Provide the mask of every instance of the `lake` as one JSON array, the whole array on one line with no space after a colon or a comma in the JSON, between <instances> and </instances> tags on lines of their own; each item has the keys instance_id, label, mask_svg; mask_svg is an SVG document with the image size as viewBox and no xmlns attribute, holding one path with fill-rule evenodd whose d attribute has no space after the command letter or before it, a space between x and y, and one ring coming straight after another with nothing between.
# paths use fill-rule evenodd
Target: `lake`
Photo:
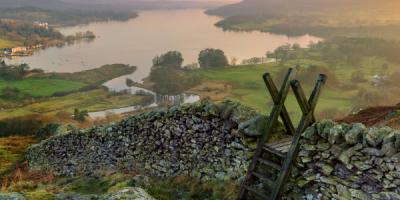
<instances>
[{"instance_id":1,"label":"lake","mask_svg":"<svg viewBox=\"0 0 400 200\"><path fill-rule=\"evenodd\" d=\"M236 57L240 61L247 58L264 56L267 51L271 51L281 45L288 43L292 44L297 43L304 47L311 42L319 42L320 38L307 35L299 37L288 37L284 35L256 32L225 32L213 25L221 18L214 16L207 16L202 9L190 9L188 10L167 10L145 11L139 12L139 17L125 22L115 22L117 21L93 23L81 26L61 28L61 33L68 34L89 30L94 32L98 36L94 41L87 43L83 42L69 46L60 47L53 47L37 52L32 56L15 58L6 62L11 63L27 63L33 68L41 68L46 71L63 72L74 72L99 67L105 64L120 63L134 65L138 67L137 71L133 74L110 81L106 85L112 88L125 88L125 78L128 77L138 82L149 74L152 63L152 58L170 50L177 50L183 53L185 64L197 62L198 53L205 48L221 48L229 58Z\"/></svg>"}]
</instances>

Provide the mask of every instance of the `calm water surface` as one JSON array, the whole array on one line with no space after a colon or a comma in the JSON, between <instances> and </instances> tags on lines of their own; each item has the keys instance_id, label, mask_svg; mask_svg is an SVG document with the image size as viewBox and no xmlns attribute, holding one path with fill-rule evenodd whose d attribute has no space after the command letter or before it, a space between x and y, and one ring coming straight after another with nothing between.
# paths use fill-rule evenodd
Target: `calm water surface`
<instances>
[{"instance_id":1,"label":"calm water surface","mask_svg":"<svg viewBox=\"0 0 400 200\"><path fill-rule=\"evenodd\" d=\"M204 15L204 10L196 9L194 10L174 10L146 11L140 12L140 17L124 22L112 22L94 23L82 26L62 28L61 31L65 34L73 34L80 31L92 30L98 37L93 42L77 44L60 48L54 47L38 52L31 56L8 60L9 63L27 63L34 68L41 68L47 71L64 72L72 72L95 68L105 64L120 63L134 65L139 68L134 74L111 81L106 84L111 87L124 87L126 77L138 81L147 76L150 71L152 58L169 50L177 50L183 53L185 64L195 62L200 51L206 48L221 48L229 58L235 57L240 60L256 56L264 56L266 52L286 43L296 43L305 46L312 42L318 42L320 38L307 35L300 37L290 37L268 33L254 32L225 32L221 29L214 26L220 17Z\"/></svg>"}]
</instances>

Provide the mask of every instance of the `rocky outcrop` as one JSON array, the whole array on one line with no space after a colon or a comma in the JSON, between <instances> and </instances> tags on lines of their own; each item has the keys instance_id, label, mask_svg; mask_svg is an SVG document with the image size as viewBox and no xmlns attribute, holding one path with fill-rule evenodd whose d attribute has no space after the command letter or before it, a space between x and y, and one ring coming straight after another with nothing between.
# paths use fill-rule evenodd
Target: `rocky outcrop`
<instances>
[{"instance_id":1,"label":"rocky outcrop","mask_svg":"<svg viewBox=\"0 0 400 200\"><path fill-rule=\"evenodd\" d=\"M214 104L206 102L183 106L178 106L167 109L150 112L127 118L117 123L85 130L79 130L56 136L46 140L41 143L30 148L26 157L31 168L50 170L59 175L73 175L81 173L86 174L99 170L115 169L132 170L138 170L144 174L163 177L184 174L199 178L203 180L216 179L222 180L227 179L236 179L242 176L247 169L249 156L248 147L243 141L243 135L238 134L239 125L244 128L242 132L252 135L259 135L264 129L255 110L230 101L219 104ZM254 121L261 125L252 125L250 121Z\"/></svg>"},{"instance_id":2,"label":"rocky outcrop","mask_svg":"<svg viewBox=\"0 0 400 200\"><path fill-rule=\"evenodd\" d=\"M25 197L22 195L18 193L0 193L0 199L3 200L25 200Z\"/></svg>"},{"instance_id":3,"label":"rocky outcrop","mask_svg":"<svg viewBox=\"0 0 400 200\"><path fill-rule=\"evenodd\" d=\"M375 127L367 129L363 124L340 124L329 121L323 121L313 125L304 132L302 141L301 148L297 162L297 170L293 170L295 179L292 183L293 188L301 189L299 191L307 191L308 199L347 199L384 199L391 200L400 199L400 132L387 127Z\"/></svg>"}]
</instances>

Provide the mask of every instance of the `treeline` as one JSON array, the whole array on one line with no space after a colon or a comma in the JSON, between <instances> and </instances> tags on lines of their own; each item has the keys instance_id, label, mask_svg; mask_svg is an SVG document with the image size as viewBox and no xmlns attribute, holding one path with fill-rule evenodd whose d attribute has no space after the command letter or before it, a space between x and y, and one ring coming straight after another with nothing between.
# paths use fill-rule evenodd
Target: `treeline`
<instances>
[{"instance_id":1,"label":"treeline","mask_svg":"<svg viewBox=\"0 0 400 200\"><path fill-rule=\"evenodd\" d=\"M119 9L117 10L103 8L95 9L54 9L52 10L33 7L21 7L10 9L11 8L4 9L0 9L0 18L5 18L14 19L33 22L36 21L48 22L49 24L61 26L68 26L73 25L84 24L96 21L101 21L116 20L123 21L128 20L132 18L137 17L137 13L131 11Z\"/></svg>"},{"instance_id":2,"label":"treeline","mask_svg":"<svg viewBox=\"0 0 400 200\"><path fill-rule=\"evenodd\" d=\"M335 37L337 38L330 39L309 45L309 48L301 48L298 44L290 45L284 45L277 48L271 52L267 52L266 57L275 59L277 61L283 62L291 60L305 58L315 60L319 60L324 62L331 66L342 64L349 64L353 66L361 65L363 58L369 57L379 57L385 59L389 62L400 63L400 58L397 53L400 52L400 41L388 40L376 38L362 38L340 37Z\"/></svg>"},{"instance_id":3,"label":"treeline","mask_svg":"<svg viewBox=\"0 0 400 200\"><path fill-rule=\"evenodd\" d=\"M374 38L358 38L339 37L332 39L312 45L310 46L310 50L309 56L314 52L320 52L321 59L331 62L345 62L356 65L360 63L363 57L380 57L385 59L391 62L400 63L400 59L399 55L400 49L400 41L389 40Z\"/></svg>"},{"instance_id":4,"label":"treeline","mask_svg":"<svg viewBox=\"0 0 400 200\"><path fill-rule=\"evenodd\" d=\"M3 137L19 135L20 136L33 136L39 139L43 139L47 137L55 134L60 126L60 124L50 123L53 119L39 115L33 114L35 115L29 115L20 117L10 118L0 120L0 138Z\"/></svg>"},{"instance_id":5,"label":"treeline","mask_svg":"<svg viewBox=\"0 0 400 200\"><path fill-rule=\"evenodd\" d=\"M8 65L2 60L0 60L0 79L9 80L19 80L23 79L26 75L34 73L43 73L43 70L39 69L33 69L31 70L29 66L26 64L12 65Z\"/></svg>"},{"instance_id":6,"label":"treeline","mask_svg":"<svg viewBox=\"0 0 400 200\"><path fill-rule=\"evenodd\" d=\"M45 43L50 40L59 40L63 39L63 35L58 31L52 28L48 28L41 26L28 22L13 20L0 19L0 38L1 38L13 41L17 41L22 42L25 46L41 44Z\"/></svg>"},{"instance_id":7,"label":"treeline","mask_svg":"<svg viewBox=\"0 0 400 200\"><path fill-rule=\"evenodd\" d=\"M314 14L309 14L309 16L299 15L301 16L289 16L278 14L261 14L259 15L240 15L230 16L216 23L215 25L225 30L242 31L252 31L256 30L264 32L268 32L290 36L300 36L308 34L312 34L312 35L326 38L330 38L342 36L365 37L378 37L388 39L400 39L399 35L400 31L400 23L387 23L379 24L382 22L370 22L370 20L358 21L354 19L348 19L348 20L337 17Z\"/></svg>"},{"instance_id":8,"label":"treeline","mask_svg":"<svg viewBox=\"0 0 400 200\"><path fill-rule=\"evenodd\" d=\"M199 53L198 59L198 63L190 64L182 67L182 64L184 60L182 54L177 51L169 51L159 56L156 56L153 60L153 66L149 78L154 84L152 88L154 91L160 94L167 94L174 95L179 94L192 87L198 84L200 81L199 77L185 73L185 70L192 70L198 68L198 64L200 68L214 68L225 67L229 65L228 60L222 50L218 49L207 48L203 50Z\"/></svg>"},{"instance_id":9,"label":"treeline","mask_svg":"<svg viewBox=\"0 0 400 200\"><path fill-rule=\"evenodd\" d=\"M34 135L38 130L44 126L44 121L37 115L30 115L32 116L28 116L20 117L16 118L4 119L0 121L0 137L2 137L19 134L20 135Z\"/></svg>"}]
</instances>

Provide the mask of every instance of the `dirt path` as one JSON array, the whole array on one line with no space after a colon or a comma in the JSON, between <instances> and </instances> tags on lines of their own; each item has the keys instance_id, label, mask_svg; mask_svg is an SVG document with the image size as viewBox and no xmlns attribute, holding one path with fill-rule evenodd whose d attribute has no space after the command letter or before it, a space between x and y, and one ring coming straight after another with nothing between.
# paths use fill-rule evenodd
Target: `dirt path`
<instances>
[{"instance_id":1,"label":"dirt path","mask_svg":"<svg viewBox=\"0 0 400 200\"><path fill-rule=\"evenodd\" d=\"M373 107L365 109L354 115L350 115L342 119L336 121L339 121L337 122L354 123L362 123L366 125L366 126L385 125L390 126L394 128L400 128L400 104L396 106L387 106Z\"/></svg>"}]
</instances>

